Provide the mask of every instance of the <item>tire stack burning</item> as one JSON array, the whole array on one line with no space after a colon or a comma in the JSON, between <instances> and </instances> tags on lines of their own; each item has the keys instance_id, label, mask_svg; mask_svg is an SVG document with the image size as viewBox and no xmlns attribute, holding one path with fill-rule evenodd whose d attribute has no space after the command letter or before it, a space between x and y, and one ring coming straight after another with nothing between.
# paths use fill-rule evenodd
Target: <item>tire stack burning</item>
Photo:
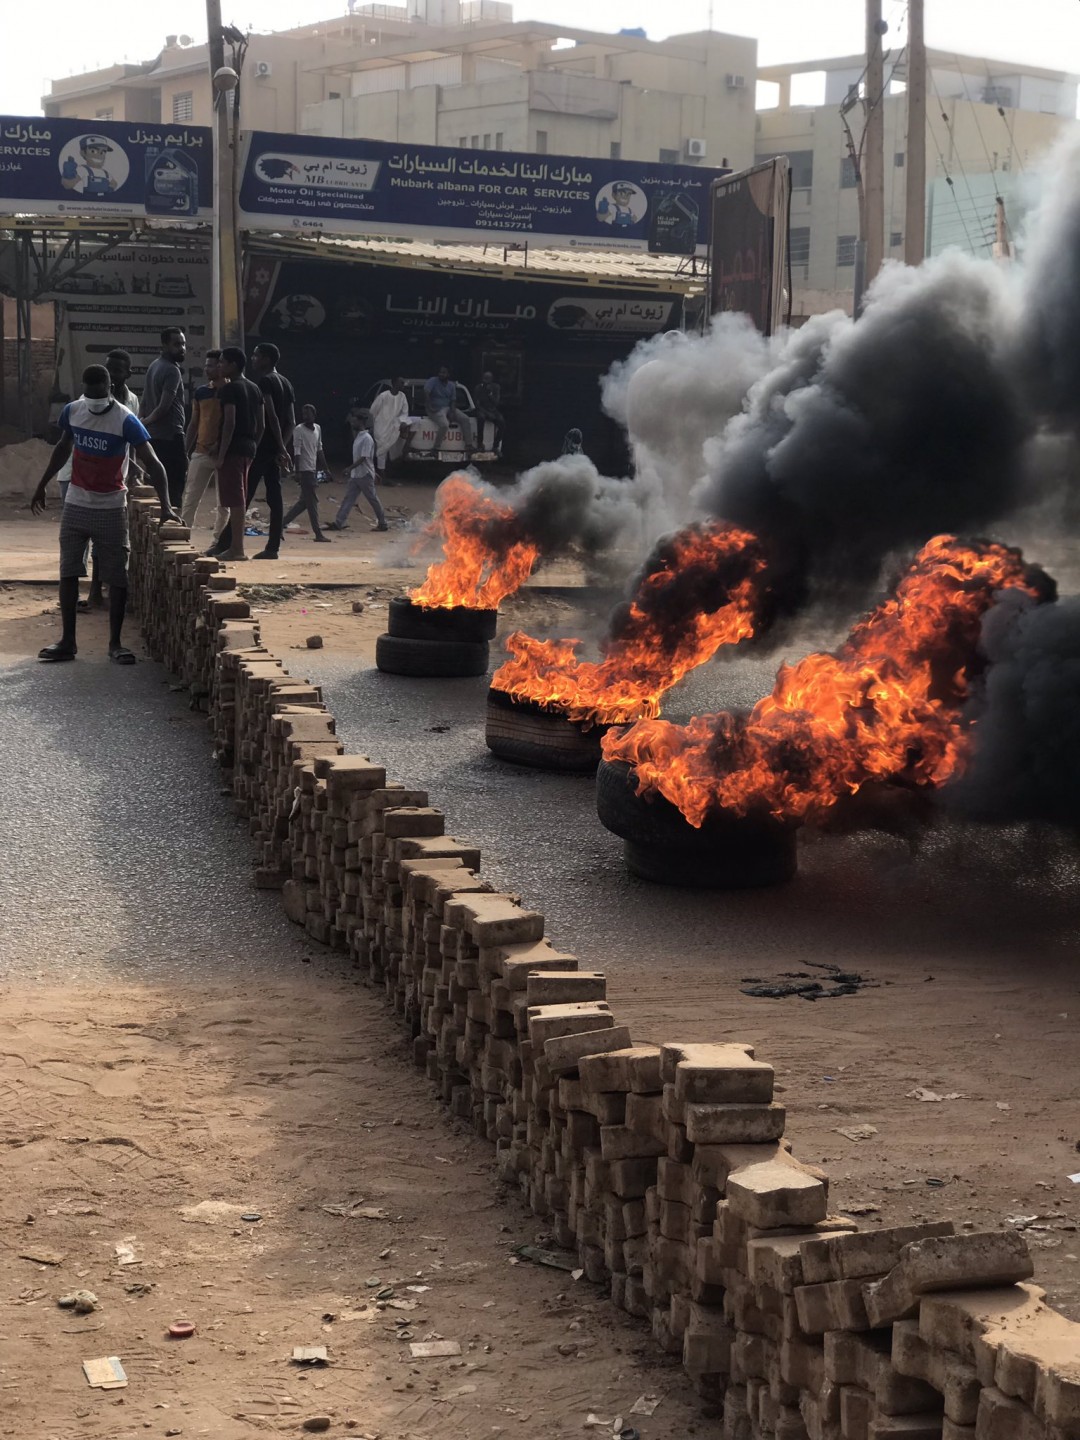
<instances>
[{"instance_id":1,"label":"tire stack burning","mask_svg":"<svg viewBox=\"0 0 1080 1440\"><path fill-rule=\"evenodd\" d=\"M623 534L637 538L641 517L630 488L601 476L583 455L534 467L503 493L465 472L454 472L440 485L426 536L440 542L441 556L429 566L424 582L406 600L391 603L387 632L376 643L376 665L384 672L412 676L476 676L487 672L488 643L495 633L499 604L527 581L540 561L574 546L591 555Z\"/></svg>"},{"instance_id":2,"label":"tire stack burning","mask_svg":"<svg viewBox=\"0 0 1080 1440\"><path fill-rule=\"evenodd\" d=\"M541 641L516 631L505 642L513 657L496 671L489 694L486 742L495 755L517 763L564 771L592 771L599 762L602 739L608 727L658 715L663 695L693 669L709 660L722 646L735 644L755 633L767 596L766 559L753 535L725 523L709 521L691 525L657 543L632 586L629 599L613 612L599 662L577 659L578 639Z\"/></svg>"},{"instance_id":3,"label":"tire stack burning","mask_svg":"<svg viewBox=\"0 0 1080 1440\"><path fill-rule=\"evenodd\" d=\"M430 566L424 581L408 598L391 600L387 632L376 640L376 665L384 672L402 675L435 677L476 676L487 673L490 641L495 635L499 603L528 579L541 555L540 548L522 533L515 510L479 487L466 475L456 471L440 485L429 531L442 541L442 558Z\"/></svg>"},{"instance_id":4,"label":"tire stack burning","mask_svg":"<svg viewBox=\"0 0 1080 1440\"><path fill-rule=\"evenodd\" d=\"M846 823L875 824L875 813L891 817L899 800L916 802L962 774L971 757L976 727L967 704L986 664L979 652L980 629L999 596L1014 592L1037 604L1055 599L1055 584L1041 569L1026 564L1019 551L994 543L941 536L924 546L890 595L857 625L836 653L812 655L780 668L774 689L748 712L700 716L683 725L652 719L606 734L598 790L600 821L625 840L628 869L646 879L717 887L767 883L793 874L796 826Z\"/></svg>"}]
</instances>

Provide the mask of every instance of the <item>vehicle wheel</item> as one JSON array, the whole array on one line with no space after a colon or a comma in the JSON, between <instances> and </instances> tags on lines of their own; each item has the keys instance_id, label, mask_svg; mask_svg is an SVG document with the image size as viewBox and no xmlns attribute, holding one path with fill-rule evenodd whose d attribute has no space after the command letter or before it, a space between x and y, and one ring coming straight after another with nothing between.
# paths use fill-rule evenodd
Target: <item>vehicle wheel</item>
<instances>
[{"instance_id":1,"label":"vehicle wheel","mask_svg":"<svg viewBox=\"0 0 1080 1440\"><path fill-rule=\"evenodd\" d=\"M462 607L425 607L414 604L409 598L397 597L389 602L388 633L393 637L406 639L474 642L486 642L494 638L498 619L498 610L485 610Z\"/></svg>"},{"instance_id":2,"label":"vehicle wheel","mask_svg":"<svg viewBox=\"0 0 1080 1440\"><path fill-rule=\"evenodd\" d=\"M652 882L694 888L751 888L781 883L795 876L797 865L797 837L795 828L766 817L741 817L721 812L710 815L699 830L690 825L675 806L659 795L640 796L635 793L629 764L601 761L597 777L597 811L603 826L623 839L627 868L632 874Z\"/></svg>"},{"instance_id":3,"label":"vehicle wheel","mask_svg":"<svg viewBox=\"0 0 1080 1440\"><path fill-rule=\"evenodd\" d=\"M485 737L488 748L499 758L520 765L561 772L592 773L600 761L602 736L607 727L599 726L588 730L562 716L534 704L515 701L506 691L490 689L488 699Z\"/></svg>"},{"instance_id":4,"label":"vehicle wheel","mask_svg":"<svg viewBox=\"0 0 1080 1440\"><path fill-rule=\"evenodd\" d=\"M489 649L487 642L449 641L404 638L383 633L376 641L376 665L379 670L388 673L408 676L445 678L484 675L488 669Z\"/></svg>"}]
</instances>

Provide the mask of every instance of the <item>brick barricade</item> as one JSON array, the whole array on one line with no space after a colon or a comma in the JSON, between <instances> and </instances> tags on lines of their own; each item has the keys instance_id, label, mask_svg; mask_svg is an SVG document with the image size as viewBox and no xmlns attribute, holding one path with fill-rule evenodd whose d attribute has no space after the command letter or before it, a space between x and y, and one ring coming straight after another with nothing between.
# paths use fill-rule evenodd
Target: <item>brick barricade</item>
<instances>
[{"instance_id":1,"label":"brick barricade","mask_svg":"<svg viewBox=\"0 0 1080 1440\"><path fill-rule=\"evenodd\" d=\"M542 916L482 880L479 848L446 832L445 817L425 793L393 779L367 757L345 755L319 687L294 679L260 642L259 629L232 578L192 549L186 529L157 523L157 503L137 489L132 499L131 598L152 655L182 677L208 720L215 753L258 848L257 885L280 889L287 914L316 940L349 953L372 985L381 988L446 1106L494 1144L498 1171L617 1305L648 1323L661 1349L678 1356L699 1393L722 1406L724 1440L1080 1440L1080 1328L1045 1305L1023 1237L1013 1232L956 1235L949 1222L870 1231L828 1210L828 1176L793 1156L770 1067L743 1044L635 1044L606 1001L605 977L551 946Z\"/></svg>"}]
</instances>

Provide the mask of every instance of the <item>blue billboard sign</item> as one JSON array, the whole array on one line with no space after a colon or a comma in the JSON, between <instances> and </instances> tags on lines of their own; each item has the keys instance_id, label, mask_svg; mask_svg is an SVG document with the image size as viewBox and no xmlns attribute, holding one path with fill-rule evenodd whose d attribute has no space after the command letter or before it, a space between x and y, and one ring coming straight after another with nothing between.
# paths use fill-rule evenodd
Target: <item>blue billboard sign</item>
<instances>
[{"instance_id":1,"label":"blue billboard sign","mask_svg":"<svg viewBox=\"0 0 1080 1440\"><path fill-rule=\"evenodd\" d=\"M704 167L359 140L253 132L248 139L240 196L241 223L247 229L381 235L477 242L514 242L589 249L618 248L688 256L705 254L708 235L708 200L711 181L728 172Z\"/></svg>"},{"instance_id":2,"label":"blue billboard sign","mask_svg":"<svg viewBox=\"0 0 1080 1440\"><path fill-rule=\"evenodd\" d=\"M212 162L212 131L208 128L180 125L168 126L66 118L0 116L0 215L62 215L107 220L126 216L172 221L211 219L213 207Z\"/></svg>"}]
</instances>

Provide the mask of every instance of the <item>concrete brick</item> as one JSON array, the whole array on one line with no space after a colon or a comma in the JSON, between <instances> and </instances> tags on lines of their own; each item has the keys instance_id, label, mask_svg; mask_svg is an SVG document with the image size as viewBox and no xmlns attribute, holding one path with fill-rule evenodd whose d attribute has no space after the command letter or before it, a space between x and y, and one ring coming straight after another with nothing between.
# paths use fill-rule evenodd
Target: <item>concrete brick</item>
<instances>
[{"instance_id":1,"label":"concrete brick","mask_svg":"<svg viewBox=\"0 0 1080 1440\"><path fill-rule=\"evenodd\" d=\"M687 1137L692 1144L755 1144L776 1141L783 1135L785 1123L786 1110L781 1104L708 1104L688 1103L683 1108Z\"/></svg>"},{"instance_id":2,"label":"concrete brick","mask_svg":"<svg viewBox=\"0 0 1080 1440\"><path fill-rule=\"evenodd\" d=\"M755 1060L753 1047L736 1044L667 1044L661 1046L660 1079L665 1084L674 1083L676 1099L684 1105L691 1103L768 1103L772 1101L774 1073L771 1066Z\"/></svg>"},{"instance_id":3,"label":"concrete brick","mask_svg":"<svg viewBox=\"0 0 1080 1440\"><path fill-rule=\"evenodd\" d=\"M601 972L567 971L537 971L527 978L526 992L529 1005L546 1005L556 1003L579 1003L605 1000L606 976Z\"/></svg>"},{"instance_id":4,"label":"concrete brick","mask_svg":"<svg viewBox=\"0 0 1080 1440\"><path fill-rule=\"evenodd\" d=\"M492 894L468 898L460 904L460 923L476 946L486 948L511 943L536 942L543 938L544 916L538 912L523 909L506 895ZM457 916L449 913L459 908L456 904L447 910L447 923L457 923Z\"/></svg>"},{"instance_id":5,"label":"concrete brick","mask_svg":"<svg viewBox=\"0 0 1080 1440\"><path fill-rule=\"evenodd\" d=\"M800 1328L806 1335L822 1335L829 1331L844 1330L866 1330L870 1328L864 1303L862 1287L859 1281L837 1281L811 1286L800 1286L794 1293Z\"/></svg>"},{"instance_id":6,"label":"concrete brick","mask_svg":"<svg viewBox=\"0 0 1080 1440\"><path fill-rule=\"evenodd\" d=\"M841 1390L841 1433L844 1440L867 1440L873 1409L872 1397L867 1393L853 1386L843 1386Z\"/></svg>"},{"instance_id":7,"label":"concrete brick","mask_svg":"<svg viewBox=\"0 0 1080 1440\"><path fill-rule=\"evenodd\" d=\"M664 1153L664 1145L626 1125L622 1126L600 1126L601 1150L604 1160L617 1160L636 1157L658 1157Z\"/></svg>"},{"instance_id":8,"label":"concrete brick","mask_svg":"<svg viewBox=\"0 0 1080 1440\"><path fill-rule=\"evenodd\" d=\"M940 1413L931 1412L923 1415L914 1414L899 1416L879 1416L870 1420L867 1431L867 1440L941 1440L942 1418Z\"/></svg>"},{"instance_id":9,"label":"concrete brick","mask_svg":"<svg viewBox=\"0 0 1080 1440\"><path fill-rule=\"evenodd\" d=\"M581 1075L582 1082L587 1090L595 1092L633 1092L642 1094L659 1093L661 1089L659 1078L659 1047L648 1045L638 1045L596 1057L584 1063Z\"/></svg>"},{"instance_id":10,"label":"concrete brick","mask_svg":"<svg viewBox=\"0 0 1080 1440\"><path fill-rule=\"evenodd\" d=\"M615 1019L608 1005L602 1001L586 1004L563 1004L528 1008L528 1038L539 1051L551 1039L567 1035L580 1034L595 1030L610 1029L615 1026Z\"/></svg>"},{"instance_id":11,"label":"concrete brick","mask_svg":"<svg viewBox=\"0 0 1080 1440\"><path fill-rule=\"evenodd\" d=\"M621 1048L629 1044L630 1034L626 1027L619 1026L611 1028L567 1035L547 1040L544 1045L544 1057L553 1074L558 1075L577 1069L582 1058L588 1055L602 1052L608 1049Z\"/></svg>"},{"instance_id":12,"label":"concrete brick","mask_svg":"<svg viewBox=\"0 0 1080 1440\"><path fill-rule=\"evenodd\" d=\"M748 1165L729 1174L724 1187L728 1203L734 1213L752 1225L767 1229L813 1223L824 1219L827 1211L827 1192L820 1180L786 1162L773 1160Z\"/></svg>"},{"instance_id":13,"label":"concrete brick","mask_svg":"<svg viewBox=\"0 0 1080 1440\"><path fill-rule=\"evenodd\" d=\"M955 1352L969 1363L976 1363L976 1341L985 1334L1002 1328L1019 1329L1028 1319L1044 1312L1044 1291L1029 1283L979 1291L950 1291L924 1296L919 1307L919 1336L930 1346Z\"/></svg>"},{"instance_id":14,"label":"concrete brick","mask_svg":"<svg viewBox=\"0 0 1080 1440\"><path fill-rule=\"evenodd\" d=\"M809 1241L803 1251L805 1272L808 1283L820 1283L829 1280L883 1276L898 1263L901 1251L906 1244L934 1236L952 1235L955 1229L950 1221L875 1231L862 1231Z\"/></svg>"},{"instance_id":15,"label":"concrete brick","mask_svg":"<svg viewBox=\"0 0 1080 1440\"><path fill-rule=\"evenodd\" d=\"M514 993L526 993L529 974L541 971L568 971L577 969L577 958L556 951L546 941L530 942L480 947L481 966L486 972L499 975Z\"/></svg>"},{"instance_id":16,"label":"concrete brick","mask_svg":"<svg viewBox=\"0 0 1080 1440\"><path fill-rule=\"evenodd\" d=\"M1011 1399L993 1388L984 1388L980 1395L975 1431L977 1440L1047 1440L1046 1429L1029 1408L1020 1402Z\"/></svg>"},{"instance_id":17,"label":"concrete brick","mask_svg":"<svg viewBox=\"0 0 1080 1440\"><path fill-rule=\"evenodd\" d=\"M1033 1265L1022 1235L1016 1232L985 1232L978 1234L933 1237L913 1242L903 1248L898 1263L883 1280L867 1284L864 1288L867 1311L874 1328L915 1313L920 1296L929 1292L959 1288L987 1288L1027 1279L1033 1274Z\"/></svg>"},{"instance_id":18,"label":"concrete brick","mask_svg":"<svg viewBox=\"0 0 1080 1440\"><path fill-rule=\"evenodd\" d=\"M749 1240L746 1244L748 1277L756 1285L769 1285L785 1294L790 1294L803 1283L801 1248L803 1241L801 1235Z\"/></svg>"}]
</instances>

